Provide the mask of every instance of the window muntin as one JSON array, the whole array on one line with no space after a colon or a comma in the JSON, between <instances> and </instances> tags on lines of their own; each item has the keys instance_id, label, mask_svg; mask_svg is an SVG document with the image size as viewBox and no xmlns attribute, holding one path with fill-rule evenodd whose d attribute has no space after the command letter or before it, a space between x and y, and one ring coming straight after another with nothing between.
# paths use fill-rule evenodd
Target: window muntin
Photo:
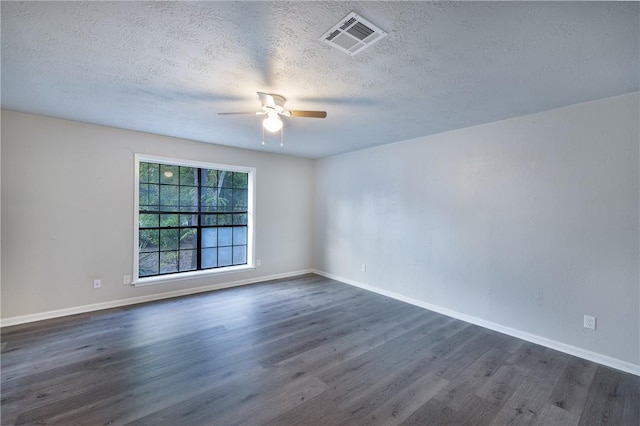
<instances>
[{"instance_id":1,"label":"window muntin","mask_svg":"<svg viewBox=\"0 0 640 426\"><path fill-rule=\"evenodd\" d=\"M235 268L252 266L251 232L251 206L253 169L201 163L181 163L153 158L139 157L138 161L137 231L136 263L138 280L172 274L195 271L217 272Z\"/></svg>"}]
</instances>

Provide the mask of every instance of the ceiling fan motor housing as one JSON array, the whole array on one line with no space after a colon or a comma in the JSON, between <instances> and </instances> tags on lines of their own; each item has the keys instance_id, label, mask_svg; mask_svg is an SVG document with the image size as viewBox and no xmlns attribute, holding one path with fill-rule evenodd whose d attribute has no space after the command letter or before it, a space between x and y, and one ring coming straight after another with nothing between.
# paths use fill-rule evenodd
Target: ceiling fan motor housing
<instances>
[{"instance_id":1,"label":"ceiling fan motor housing","mask_svg":"<svg viewBox=\"0 0 640 426\"><path fill-rule=\"evenodd\" d=\"M285 99L283 96L275 94L271 94L272 99L273 98L275 105L280 107L283 108L286 101L286 97Z\"/></svg>"},{"instance_id":2,"label":"ceiling fan motor housing","mask_svg":"<svg viewBox=\"0 0 640 426\"><path fill-rule=\"evenodd\" d=\"M269 94L258 92L260 99L263 104L261 110L266 113L273 112L279 114L283 114L287 115L284 106L286 100L283 96L275 94Z\"/></svg>"}]
</instances>

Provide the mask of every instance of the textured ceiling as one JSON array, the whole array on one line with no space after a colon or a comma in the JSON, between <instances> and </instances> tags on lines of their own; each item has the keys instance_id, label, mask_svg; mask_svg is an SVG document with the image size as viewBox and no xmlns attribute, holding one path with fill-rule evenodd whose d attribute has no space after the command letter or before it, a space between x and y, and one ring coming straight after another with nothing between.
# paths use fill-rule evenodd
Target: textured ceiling
<instances>
[{"instance_id":1,"label":"textured ceiling","mask_svg":"<svg viewBox=\"0 0 640 426\"><path fill-rule=\"evenodd\" d=\"M460 3L394 2L2 2L2 108L246 148L310 157L321 157L639 90L640 4L636 2L469 2ZM259 116L217 116L218 112L259 109L257 90L287 96L290 109L326 109L327 119L285 118L285 148L279 146L279 137L268 137L262 148ZM386 38L353 58L320 42L318 37L353 10L390 33Z\"/></svg>"}]
</instances>

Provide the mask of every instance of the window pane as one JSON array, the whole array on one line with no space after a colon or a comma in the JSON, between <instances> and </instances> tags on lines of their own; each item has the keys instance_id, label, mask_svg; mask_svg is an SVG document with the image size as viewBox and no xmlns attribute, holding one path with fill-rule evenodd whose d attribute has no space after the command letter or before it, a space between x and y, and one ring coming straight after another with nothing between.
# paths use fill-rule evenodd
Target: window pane
<instances>
[{"instance_id":1,"label":"window pane","mask_svg":"<svg viewBox=\"0 0 640 426\"><path fill-rule=\"evenodd\" d=\"M148 187L148 197L147 201L148 201L147 205L150 207L149 210L156 210L158 209L159 201L159 185L153 184L149 184Z\"/></svg>"},{"instance_id":2,"label":"window pane","mask_svg":"<svg viewBox=\"0 0 640 426\"><path fill-rule=\"evenodd\" d=\"M158 227L159 225L159 215L155 214L141 214L143 213L139 214L139 228Z\"/></svg>"},{"instance_id":3,"label":"window pane","mask_svg":"<svg viewBox=\"0 0 640 426\"><path fill-rule=\"evenodd\" d=\"M201 195L201 211L217 211L217 202L218 204L217 189L215 188L202 188Z\"/></svg>"},{"instance_id":4,"label":"window pane","mask_svg":"<svg viewBox=\"0 0 640 426\"><path fill-rule=\"evenodd\" d=\"M149 183L159 183L159 164L152 163L148 163L148 179Z\"/></svg>"},{"instance_id":5,"label":"window pane","mask_svg":"<svg viewBox=\"0 0 640 426\"><path fill-rule=\"evenodd\" d=\"M222 228L217 228L218 230L218 246L228 246L232 245L232 228L230 227L226 227Z\"/></svg>"},{"instance_id":6,"label":"window pane","mask_svg":"<svg viewBox=\"0 0 640 426\"><path fill-rule=\"evenodd\" d=\"M224 225L232 225L232 215L230 214L220 214L217 219L218 223L219 226Z\"/></svg>"},{"instance_id":7,"label":"window pane","mask_svg":"<svg viewBox=\"0 0 640 426\"><path fill-rule=\"evenodd\" d=\"M218 234L218 228L202 228L202 247L216 247L218 244L217 240Z\"/></svg>"},{"instance_id":8,"label":"window pane","mask_svg":"<svg viewBox=\"0 0 640 426\"><path fill-rule=\"evenodd\" d=\"M197 249L197 229L193 228L189 228L185 229L184 228L180 230L180 250L191 249Z\"/></svg>"},{"instance_id":9,"label":"window pane","mask_svg":"<svg viewBox=\"0 0 640 426\"><path fill-rule=\"evenodd\" d=\"M227 179L228 172L225 170L218 170L218 188L229 188L230 186ZM233 184L233 182L230 183Z\"/></svg>"},{"instance_id":10,"label":"window pane","mask_svg":"<svg viewBox=\"0 0 640 426\"><path fill-rule=\"evenodd\" d=\"M222 247L218 248L218 266L227 266L232 264L232 247Z\"/></svg>"},{"instance_id":11,"label":"window pane","mask_svg":"<svg viewBox=\"0 0 640 426\"><path fill-rule=\"evenodd\" d=\"M178 214L161 214L160 217L160 226L163 227L177 227L178 225Z\"/></svg>"},{"instance_id":12,"label":"window pane","mask_svg":"<svg viewBox=\"0 0 640 426\"><path fill-rule=\"evenodd\" d=\"M247 215L244 213L240 214L233 214L233 224L236 225L246 225L247 223Z\"/></svg>"},{"instance_id":13,"label":"window pane","mask_svg":"<svg viewBox=\"0 0 640 426\"><path fill-rule=\"evenodd\" d=\"M218 211L228 212L233 211L232 207L233 197L233 189L221 189L218 199Z\"/></svg>"},{"instance_id":14,"label":"window pane","mask_svg":"<svg viewBox=\"0 0 640 426\"><path fill-rule=\"evenodd\" d=\"M248 187L248 173L236 172L234 174L234 188L241 189L247 189Z\"/></svg>"},{"instance_id":15,"label":"window pane","mask_svg":"<svg viewBox=\"0 0 640 426\"><path fill-rule=\"evenodd\" d=\"M213 226L217 225L217 215L213 214L206 214L202 215L202 221L203 221L202 225L209 225Z\"/></svg>"},{"instance_id":16,"label":"window pane","mask_svg":"<svg viewBox=\"0 0 640 426\"><path fill-rule=\"evenodd\" d=\"M222 187L225 188L233 188L233 177L234 173L233 172L225 171L220 171L220 178L219 178L222 182ZM224 179L221 177L224 176Z\"/></svg>"},{"instance_id":17,"label":"window pane","mask_svg":"<svg viewBox=\"0 0 640 426\"><path fill-rule=\"evenodd\" d=\"M145 163L141 162L139 166L139 182L142 183L147 183L148 181L148 163Z\"/></svg>"},{"instance_id":18,"label":"window pane","mask_svg":"<svg viewBox=\"0 0 640 426\"><path fill-rule=\"evenodd\" d=\"M161 229L160 232L160 250L164 251L173 250L178 250L179 246L179 229Z\"/></svg>"},{"instance_id":19,"label":"window pane","mask_svg":"<svg viewBox=\"0 0 640 426\"><path fill-rule=\"evenodd\" d=\"M234 246L233 249L233 264L236 265L241 264L245 264L247 263L246 258L246 246Z\"/></svg>"},{"instance_id":20,"label":"window pane","mask_svg":"<svg viewBox=\"0 0 640 426\"><path fill-rule=\"evenodd\" d=\"M202 181L201 185L204 187L217 187L218 181L218 175L217 170L205 169L207 170L202 170Z\"/></svg>"},{"instance_id":21,"label":"window pane","mask_svg":"<svg viewBox=\"0 0 640 426\"><path fill-rule=\"evenodd\" d=\"M198 182L197 177L198 169L196 168L180 166L180 185L191 186L197 186Z\"/></svg>"},{"instance_id":22,"label":"window pane","mask_svg":"<svg viewBox=\"0 0 640 426\"><path fill-rule=\"evenodd\" d=\"M233 245L246 245L247 243L247 228L245 227L234 227L233 230Z\"/></svg>"},{"instance_id":23,"label":"window pane","mask_svg":"<svg viewBox=\"0 0 640 426\"><path fill-rule=\"evenodd\" d=\"M154 252L152 253L140 253L139 258L139 269L138 274L140 277L153 275L157 275L159 272L159 252Z\"/></svg>"},{"instance_id":24,"label":"window pane","mask_svg":"<svg viewBox=\"0 0 640 426\"><path fill-rule=\"evenodd\" d=\"M179 257L179 271L188 271L197 269L197 265L196 250L180 250Z\"/></svg>"},{"instance_id":25,"label":"window pane","mask_svg":"<svg viewBox=\"0 0 640 426\"><path fill-rule=\"evenodd\" d=\"M217 257L217 248L206 248L201 250L201 268L210 268L218 266Z\"/></svg>"},{"instance_id":26,"label":"window pane","mask_svg":"<svg viewBox=\"0 0 640 426\"><path fill-rule=\"evenodd\" d=\"M233 193L233 211L247 211L247 190L235 189Z\"/></svg>"},{"instance_id":27,"label":"window pane","mask_svg":"<svg viewBox=\"0 0 640 426\"><path fill-rule=\"evenodd\" d=\"M172 185L160 185L160 205L162 210L177 210L179 197L179 193L178 186Z\"/></svg>"},{"instance_id":28,"label":"window pane","mask_svg":"<svg viewBox=\"0 0 640 426\"><path fill-rule=\"evenodd\" d=\"M181 214L180 217L180 226L197 226L197 215L193 214L194 215L185 214Z\"/></svg>"},{"instance_id":29,"label":"window pane","mask_svg":"<svg viewBox=\"0 0 640 426\"><path fill-rule=\"evenodd\" d=\"M158 251L159 243L159 230L139 230L139 252L153 252Z\"/></svg>"},{"instance_id":30,"label":"window pane","mask_svg":"<svg viewBox=\"0 0 640 426\"><path fill-rule=\"evenodd\" d=\"M170 251L166 252L160 252L160 273L169 273L178 271L178 251Z\"/></svg>"},{"instance_id":31,"label":"window pane","mask_svg":"<svg viewBox=\"0 0 640 426\"><path fill-rule=\"evenodd\" d=\"M148 193L149 189L148 188L148 184L141 183L139 186L139 204L141 208L141 210L144 205L146 207L149 203L148 197Z\"/></svg>"},{"instance_id":32,"label":"window pane","mask_svg":"<svg viewBox=\"0 0 640 426\"><path fill-rule=\"evenodd\" d=\"M172 184L177 185L179 181L179 167L172 165L166 165L162 164L164 165L160 165L160 183L167 184Z\"/></svg>"},{"instance_id":33,"label":"window pane","mask_svg":"<svg viewBox=\"0 0 640 426\"><path fill-rule=\"evenodd\" d=\"M180 211L197 211L198 204L197 197L197 187L186 187L182 186L179 188L180 196Z\"/></svg>"}]
</instances>

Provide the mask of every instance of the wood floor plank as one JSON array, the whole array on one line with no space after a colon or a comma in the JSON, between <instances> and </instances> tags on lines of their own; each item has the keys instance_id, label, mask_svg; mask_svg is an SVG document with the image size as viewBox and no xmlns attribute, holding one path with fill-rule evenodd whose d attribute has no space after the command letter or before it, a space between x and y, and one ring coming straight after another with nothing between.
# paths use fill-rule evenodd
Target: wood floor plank
<instances>
[{"instance_id":1,"label":"wood floor plank","mask_svg":"<svg viewBox=\"0 0 640 426\"><path fill-rule=\"evenodd\" d=\"M263 424L269 426L311 426L338 425L349 424L351 414L334 404L340 397L339 393L330 388L313 398L310 398L293 408L282 413L277 417L266 422L255 422L258 424Z\"/></svg>"},{"instance_id":2,"label":"wood floor plank","mask_svg":"<svg viewBox=\"0 0 640 426\"><path fill-rule=\"evenodd\" d=\"M539 414L539 419L537 419L537 423L551 426L574 426L578 424L579 420L579 416L569 411L563 409L553 404L544 404L542 411Z\"/></svg>"},{"instance_id":3,"label":"wood floor plank","mask_svg":"<svg viewBox=\"0 0 640 426\"><path fill-rule=\"evenodd\" d=\"M548 401L558 407L575 415L579 415L583 409L588 393L590 387L593 381L598 365L592 362L576 358L571 358L567 364L559 377L555 386L551 393Z\"/></svg>"},{"instance_id":4,"label":"wood floor plank","mask_svg":"<svg viewBox=\"0 0 640 426\"><path fill-rule=\"evenodd\" d=\"M454 425L453 420L456 414L456 412L445 404L436 399L432 399L423 405L404 421L398 424L405 426L442 425Z\"/></svg>"},{"instance_id":5,"label":"wood floor plank","mask_svg":"<svg viewBox=\"0 0 640 426\"><path fill-rule=\"evenodd\" d=\"M146 425L169 424L173 425L196 424L251 424L257 416L261 416L260 410L272 410L262 420L276 417L280 409L287 410L326 389L326 385L312 376L292 374L284 368L266 368L253 375L244 375L237 380L200 393L196 396L184 400L131 422L132 425Z\"/></svg>"},{"instance_id":6,"label":"wood floor plank","mask_svg":"<svg viewBox=\"0 0 640 426\"><path fill-rule=\"evenodd\" d=\"M355 358L346 361L320 374L323 381L331 384L351 381L355 379L360 379L363 371L372 371L376 373L368 380L373 381L382 374L390 373L408 357L412 356L429 357L424 354L435 356L427 353L429 349L442 343L450 332L450 327L455 321L448 318L441 318L432 324L428 323L422 326L430 329L430 333L424 333L420 330L415 330L414 334L421 334L423 339L415 340L412 335L403 334L386 342L379 346ZM461 333L466 328L458 328Z\"/></svg>"},{"instance_id":7,"label":"wood floor plank","mask_svg":"<svg viewBox=\"0 0 640 426\"><path fill-rule=\"evenodd\" d=\"M518 387L525 379L526 375L526 371L515 365L509 364L503 364L489 380L476 391L475 395L487 401L487 403L502 407L515 391Z\"/></svg>"},{"instance_id":8,"label":"wood floor plank","mask_svg":"<svg viewBox=\"0 0 640 426\"><path fill-rule=\"evenodd\" d=\"M628 374L622 374L622 386L620 392L624 397L624 403L622 421L621 423L627 425L633 425L633 422L640 424L640 380L633 376Z\"/></svg>"},{"instance_id":9,"label":"wood floor plank","mask_svg":"<svg viewBox=\"0 0 640 426\"><path fill-rule=\"evenodd\" d=\"M624 381L624 374L613 370L603 366L599 366L597 370L588 394L585 405L585 409L582 411L579 423L581 425L591 425L595 424L604 425L614 425L623 424L624 403L627 396L620 392L625 388L621 385Z\"/></svg>"},{"instance_id":10,"label":"wood floor plank","mask_svg":"<svg viewBox=\"0 0 640 426\"><path fill-rule=\"evenodd\" d=\"M498 368L503 365L509 354L495 346L488 351L468 367L460 372L458 376L451 380L443 391L436 396L439 400L455 410L460 410L475 394L480 388L488 383L490 379L496 373Z\"/></svg>"},{"instance_id":11,"label":"wood floor plank","mask_svg":"<svg viewBox=\"0 0 640 426\"><path fill-rule=\"evenodd\" d=\"M486 401L474 395L467 399L461 407L457 410L454 409L455 413L448 421L451 425L465 425L469 424L482 425L487 425L491 424L493 420L499 412L501 408L499 404L487 404Z\"/></svg>"},{"instance_id":12,"label":"wood floor plank","mask_svg":"<svg viewBox=\"0 0 640 426\"><path fill-rule=\"evenodd\" d=\"M528 425L540 424L545 425L552 423L556 423L553 418L547 419L545 409L554 406L543 401L540 397L540 391L530 394L533 387L528 385L528 383L524 383L517 388L501 409L492 420L490 424L498 426L507 424ZM574 422L570 422L571 414L563 410L557 410L562 417L557 419L560 424L564 422L568 425L577 423L577 416Z\"/></svg>"},{"instance_id":13,"label":"wood floor plank","mask_svg":"<svg viewBox=\"0 0 640 426\"><path fill-rule=\"evenodd\" d=\"M315 275L308 275L3 328L1 332L1 424L120 425L337 425L447 425L492 424L577 425L608 424L637 426L640 421L640 378Z\"/></svg>"},{"instance_id":14,"label":"wood floor plank","mask_svg":"<svg viewBox=\"0 0 640 426\"><path fill-rule=\"evenodd\" d=\"M398 424L404 421L416 411L420 407L425 404L446 387L449 382L442 378L429 374L425 374L406 386L403 386L393 391L389 398L379 405L374 401L374 407L368 410L363 410L357 422L363 425L386 425L391 423Z\"/></svg>"},{"instance_id":15,"label":"wood floor plank","mask_svg":"<svg viewBox=\"0 0 640 426\"><path fill-rule=\"evenodd\" d=\"M401 313L399 318L392 316L390 321L386 320L354 333L312 349L301 354L292 361L301 360L310 368L314 370L316 374L320 374L345 362L355 358L380 346L391 340L404 334L411 335L415 329L421 328L428 323L436 320L437 316L414 315Z\"/></svg>"}]
</instances>

